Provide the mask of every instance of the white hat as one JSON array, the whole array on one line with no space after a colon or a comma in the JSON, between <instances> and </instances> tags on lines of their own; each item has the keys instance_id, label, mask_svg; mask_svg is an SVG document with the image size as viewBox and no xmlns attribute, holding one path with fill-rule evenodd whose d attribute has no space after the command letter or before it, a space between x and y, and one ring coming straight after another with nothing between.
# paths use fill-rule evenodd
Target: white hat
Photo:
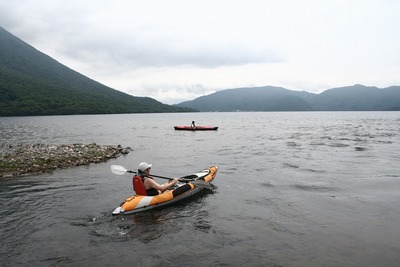
<instances>
[{"instance_id":1,"label":"white hat","mask_svg":"<svg viewBox=\"0 0 400 267\"><path fill-rule=\"evenodd\" d=\"M153 165L146 162L141 162L139 165L138 169L143 172L147 169L151 167Z\"/></svg>"}]
</instances>

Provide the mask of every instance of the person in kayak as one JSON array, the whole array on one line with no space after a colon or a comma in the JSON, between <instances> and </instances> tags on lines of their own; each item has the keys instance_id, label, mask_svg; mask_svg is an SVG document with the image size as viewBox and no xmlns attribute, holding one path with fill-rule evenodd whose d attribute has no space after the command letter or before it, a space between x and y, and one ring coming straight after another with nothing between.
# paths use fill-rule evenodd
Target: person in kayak
<instances>
[{"instance_id":1,"label":"person in kayak","mask_svg":"<svg viewBox=\"0 0 400 267\"><path fill-rule=\"evenodd\" d=\"M142 179L145 188L148 196L152 196L160 194L171 187L176 184L179 179L180 178L175 178L170 181L165 183L161 185L156 182L152 176L151 178L150 172L152 164L150 164L146 162L141 162L139 165L138 170L138 174Z\"/></svg>"},{"instance_id":2,"label":"person in kayak","mask_svg":"<svg viewBox=\"0 0 400 267\"><path fill-rule=\"evenodd\" d=\"M191 127L193 128L197 127L195 125L195 121L192 121Z\"/></svg>"}]
</instances>

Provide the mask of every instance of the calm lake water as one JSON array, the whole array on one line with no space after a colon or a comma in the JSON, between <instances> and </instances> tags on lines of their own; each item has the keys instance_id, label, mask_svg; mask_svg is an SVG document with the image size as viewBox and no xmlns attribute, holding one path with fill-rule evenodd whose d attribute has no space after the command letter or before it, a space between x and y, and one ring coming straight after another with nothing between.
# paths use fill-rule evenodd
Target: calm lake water
<instances>
[{"instance_id":1,"label":"calm lake water","mask_svg":"<svg viewBox=\"0 0 400 267\"><path fill-rule=\"evenodd\" d=\"M400 112L328 112L249 113L140 114L110 115L0 118L1 143L43 143L47 144L90 143L131 147L132 153L104 163L56 171L45 174L0 179L0 261L2 266L262 266L400 266ZM111 212L127 197L133 194L130 175L118 176L111 173L110 164L117 164L135 170L140 161L153 162L152 173L171 177L187 175L213 165L219 166L219 171L213 183L215 190L179 205L135 215L112 216ZM189 125L193 119L197 125L219 126L219 131L193 132L174 131L173 125Z\"/></svg>"}]
</instances>

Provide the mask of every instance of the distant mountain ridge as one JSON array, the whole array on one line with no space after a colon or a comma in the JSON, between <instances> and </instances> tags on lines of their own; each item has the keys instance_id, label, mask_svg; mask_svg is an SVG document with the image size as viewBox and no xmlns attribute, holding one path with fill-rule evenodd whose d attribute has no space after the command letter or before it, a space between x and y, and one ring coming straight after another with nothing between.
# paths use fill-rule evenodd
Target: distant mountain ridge
<instances>
[{"instance_id":1,"label":"distant mountain ridge","mask_svg":"<svg viewBox=\"0 0 400 267\"><path fill-rule=\"evenodd\" d=\"M252 111L400 111L400 86L394 86L382 89L375 87L368 87L357 84L358 85L330 89L318 94L310 93L303 91L295 91L273 86L255 87L228 89L177 104L177 106L182 107L194 108L202 112L215 112Z\"/></svg>"},{"instance_id":2,"label":"distant mountain ridge","mask_svg":"<svg viewBox=\"0 0 400 267\"><path fill-rule=\"evenodd\" d=\"M200 111L204 112L217 111L225 112L240 111L379 111L400 110L400 86L394 86L382 89L360 85L329 89L319 94L290 90L280 87L271 86L227 89L175 105L166 105L148 97L135 97L103 85L65 66L34 48L0 27L0 116L60 115L79 114L108 114L131 113L184 112Z\"/></svg>"},{"instance_id":3,"label":"distant mountain ridge","mask_svg":"<svg viewBox=\"0 0 400 267\"><path fill-rule=\"evenodd\" d=\"M168 112L186 112L194 110L164 104L148 97L135 97L108 87L93 80L65 66L34 48L0 27L0 116L52 115L87 114L145 113Z\"/></svg>"}]
</instances>

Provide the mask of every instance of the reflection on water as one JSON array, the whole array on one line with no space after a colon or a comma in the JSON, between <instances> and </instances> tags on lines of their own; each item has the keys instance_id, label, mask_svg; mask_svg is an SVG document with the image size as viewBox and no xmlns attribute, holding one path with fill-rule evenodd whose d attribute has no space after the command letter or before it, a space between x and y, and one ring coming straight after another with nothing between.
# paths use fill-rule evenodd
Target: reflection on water
<instances>
[{"instance_id":1,"label":"reflection on water","mask_svg":"<svg viewBox=\"0 0 400 267\"><path fill-rule=\"evenodd\" d=\"M85 266L100 265L189 266L376 266L396 266L400 260L400 242L398 237L400 216L400 166L400 114L396 112L328 112L300 113L234 113L150 114L0 118L1 143L96 143L104 145L120 145L134 149L131 153L102 164L95 164L38 175L0 179L0 236L3 242L0 251L1 262L4 266L27 265L50 265ZM168 177L183 176L213 165L219 165L213 194L205 194L175 206L127 216L112 216L111 212L127 197L133 194L130 175L116 176L110 172L110 164L117 164L133 170L141 160L151 162L155 173ZM190 132L174 131L173 125L189 124L193 119L199 124L220 126L217 132Z\"/></svg>"},{"instance_id":2,"label":"reflection on water","mask_svg":"<svg viewBox=\"0 0 400 267\"><path fill-rule=\"evenodd\" d=\"M79 222L73 224L92 228L91 234L98 236L102 236L115 239L128 240L134 239L144 243L148 243L156 240L166 235L179 233L184 228L192 228L196 230L208 231L212 226L207 218L208 214L207 211L201 209L202 203L201 195L191 199L170 207L165 207L161 209L154 210L136 214L121 216L114 216L109 213L88 219L85 223ZM199 212L192 212L196 210Z\"/></svg>"}]
</instances>

